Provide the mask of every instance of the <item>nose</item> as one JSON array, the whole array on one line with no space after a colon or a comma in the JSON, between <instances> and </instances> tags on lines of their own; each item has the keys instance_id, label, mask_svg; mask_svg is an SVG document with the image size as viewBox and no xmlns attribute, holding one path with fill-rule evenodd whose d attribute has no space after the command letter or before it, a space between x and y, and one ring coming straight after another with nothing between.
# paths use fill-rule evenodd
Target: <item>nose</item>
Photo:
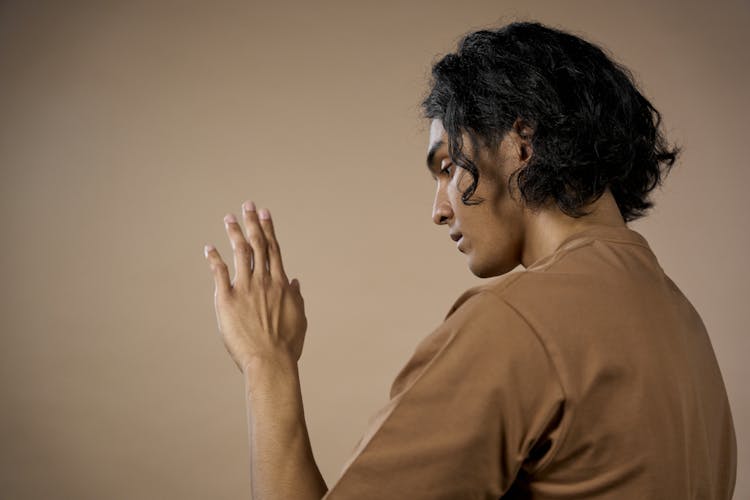
<instances>
[{"instance_id":1,"label":"nose","mask_svg":"<svg viewBox=\"0 0 750 500\"><path fill-rule=\"evenodd\" d=\"M433 204L432 217L435 224L440 225L446 224L447 221L453 217L452 209L446 195L445 190L441 188L442 183L439 183Z\"/></svg>"}]
</instances>

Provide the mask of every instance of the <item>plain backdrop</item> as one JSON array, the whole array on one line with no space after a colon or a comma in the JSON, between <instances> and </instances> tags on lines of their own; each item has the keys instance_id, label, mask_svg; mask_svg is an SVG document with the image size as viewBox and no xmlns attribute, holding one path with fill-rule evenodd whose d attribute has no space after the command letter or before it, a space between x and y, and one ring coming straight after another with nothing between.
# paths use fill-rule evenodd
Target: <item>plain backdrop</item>
<instances>
[{"instance_id":1,"label":"plain backdrop","mask_svg":"<svg viewBox=\"0 0 750 500\"><path fill-rule=\"evenodd\" d=\"M435 185L424 166L428 125L418 114L432 61L451 50L464 32L518 20L535 20L570 31L601 45L633 71L645 95L662 111L667 138L685 147L682 158L653 198L657 205L648 217L629 225L647 238L664 269L693 303L707 326L731 401L740 451L735 498L750 498L750 402L748 398L749 251L747 138L749 2L558 1L268 2L232 1L18 1L0 1L0 219L2 224L0 384L0 497L11 499L62 498L90 499L249 498L249 458L242 379L219 338L213 305L213 280L203 256L203 244L214 243L231 266L230 246L221 219L248 198L272 211L288 275L300 279L309 325L300 366L305 412L315 457L330 488L373 413L387 401L390 384L421 338L433 331L461 291L478 283L444 228L430 221Z\"/></svg>"}]
</instances>

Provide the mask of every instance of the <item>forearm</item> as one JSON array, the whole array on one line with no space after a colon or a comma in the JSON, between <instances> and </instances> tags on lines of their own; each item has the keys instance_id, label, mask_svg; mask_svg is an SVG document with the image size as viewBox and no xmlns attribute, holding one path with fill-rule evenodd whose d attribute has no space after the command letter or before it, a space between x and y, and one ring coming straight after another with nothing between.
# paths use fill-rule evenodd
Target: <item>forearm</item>
<instances>
[{"instance_id":1,"label":"forearm","mask_svg":"<svg viewBox=\"0 0 750 500\"><path fill-rule=\"evenodd\" d=\"M254 500L295 499L303 500L310 499L320 500L328 490L314 459L304 416L299 376L296 362L290 360L271 363L259 363L245 371L245 379L251 470L252 496Z\"/></svg>"}]
</instances>

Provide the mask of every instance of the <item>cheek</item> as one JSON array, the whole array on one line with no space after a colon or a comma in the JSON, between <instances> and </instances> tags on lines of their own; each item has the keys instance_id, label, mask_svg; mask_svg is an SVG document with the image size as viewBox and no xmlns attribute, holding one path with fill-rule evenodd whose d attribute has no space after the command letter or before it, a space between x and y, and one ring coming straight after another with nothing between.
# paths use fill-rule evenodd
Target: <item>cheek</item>
<instances>
[{"instance_id":1,"label":"cheek","mask_svg":"<svg viewBox=\"0 0 750 500\"><path fill-rule=\"evenodd\" d=\"M462 198L464 191L459 189L453 179L446 187L446 193L451 203L452 207L457 216L463 210L461 209L468 208L463 205Z\"/></svg>"},{"instance_id":2,"label":"cheek","mask_svg":"<svg viewBox=\"0 0 750 500\"><path fill-rule=\"evenodd\" d=\"M463 168L459 168L459 170L454 177L455 184L458 191L463 192L467 190L473 183L473 178L469 172Z\"/></svg>"}]
</instances>

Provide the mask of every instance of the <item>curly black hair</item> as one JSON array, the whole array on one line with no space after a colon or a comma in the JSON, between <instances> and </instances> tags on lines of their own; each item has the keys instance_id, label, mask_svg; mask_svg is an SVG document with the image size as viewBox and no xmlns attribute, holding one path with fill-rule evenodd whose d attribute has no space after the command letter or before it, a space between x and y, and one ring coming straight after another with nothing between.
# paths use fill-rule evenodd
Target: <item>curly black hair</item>
<instances>
[{"instance_id":1,"label":"curly black hair","mask_svg":"<svg viewBox=\"0 0 750 500\"><path fill-rule=\"evenodd\" d=\"M446 55L433 65L430 89L421 104L425 118L442 120L449 142L449 154L455 164L470 172L474 183L461 195L464 205L480 203L467 201L476 189L479 175L476 165L463 151L462 133L466 133L476 154L480 139L486 147L495 148L518 119L530 126L533 153L526 164L511 174L508 180L509 191L515 176L525 204L532 208L543 206L551 197L564 214L577 218L587 214L582 208L597 200L608 186L626 222L642 217L653 205L647 194L662 183L681 150L667 144L660 129L661 115L638 89L631 72L605 54L602 48L569 33L534 22L515 22L494 30L481 30L467 34L459 42L457 51Z\"/></svg>"}]
</instances>

